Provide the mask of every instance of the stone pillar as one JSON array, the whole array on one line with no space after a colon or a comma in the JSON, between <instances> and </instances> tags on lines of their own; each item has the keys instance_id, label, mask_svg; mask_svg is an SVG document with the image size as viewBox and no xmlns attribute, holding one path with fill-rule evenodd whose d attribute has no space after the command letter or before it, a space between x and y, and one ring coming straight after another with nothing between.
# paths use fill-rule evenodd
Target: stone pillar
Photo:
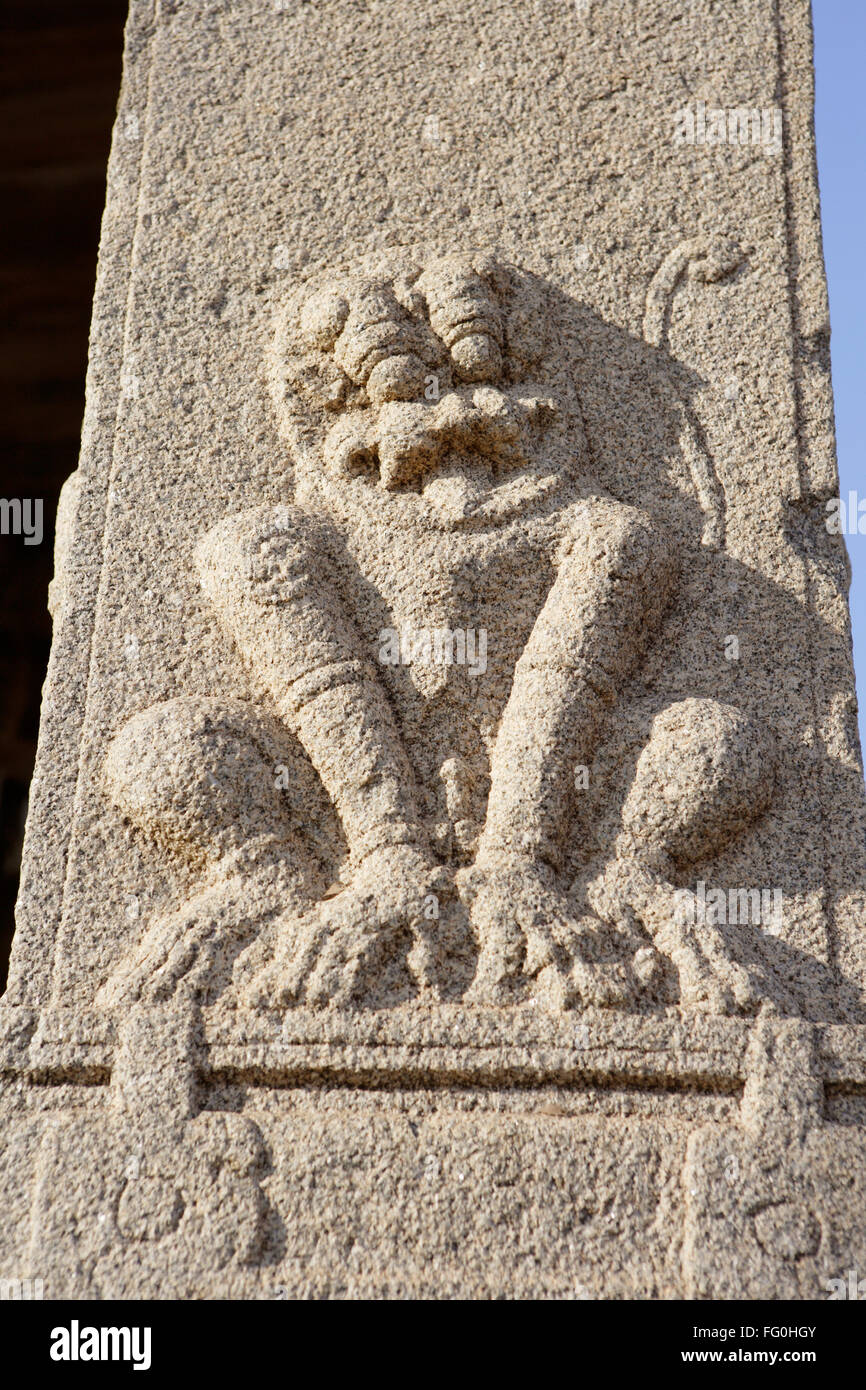
<instances>
[{"instance_id":1,"label":"stone pillar","mask_svg":"<svg viewBox=\"0 0 866 1390\"><path fill-rule=\"evenodd\" d=\"M133 0L100 257L81 465L64 490L52 603L55 624L9 989L0 1006L3 1224L0 1275L42 1280L48 1297L842 1297L865 1263L866 1056L863 789L846 600L847 558L826 506L837 491L813 133L808 0L472 3Z\"/></svg>"}]
</instances>

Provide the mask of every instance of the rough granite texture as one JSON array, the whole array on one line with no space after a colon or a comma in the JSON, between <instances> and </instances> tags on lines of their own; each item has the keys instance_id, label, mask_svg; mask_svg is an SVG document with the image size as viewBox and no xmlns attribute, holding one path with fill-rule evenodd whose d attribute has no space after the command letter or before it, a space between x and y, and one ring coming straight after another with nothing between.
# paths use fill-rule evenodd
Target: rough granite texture
<instances>
[{"instance_id":1,"label":"rough granite texture","mask_svg":"<svg viewBox=\"0 0 866 1390\"><path fill-rule=\"evenodd\" d=\"M55 622L9 989L0 1005L0 1277L43 1280L47 1297L821 1298L853 1269L866 1276L866 855L843 539L827 533L824 503L837 492L812 116L811 32L808 0L521 0L311 0L133 0L99 264L81 464L63 491L51 604Z\"/></svg>"}]
</instances>

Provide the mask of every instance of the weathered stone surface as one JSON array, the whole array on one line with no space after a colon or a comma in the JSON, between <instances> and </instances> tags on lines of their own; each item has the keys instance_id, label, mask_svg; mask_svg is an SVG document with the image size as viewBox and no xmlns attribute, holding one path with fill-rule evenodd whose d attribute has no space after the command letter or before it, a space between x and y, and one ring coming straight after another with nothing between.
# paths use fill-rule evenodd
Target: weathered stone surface
<instances>
[{"instance_id":1,"label":"weathered stone surface","mask_svg":"<svg viewBox=\"0 0 866 1390\"><path fill-rule=\"evenodd\" d=\"M827 533L823 503L835 491L827 323L812 150L809 5L741 4L603 4L216 3L133 0L104 226L81 466L65 491L52 596L55 628L10 985L0 1008L5 1222L0 1270L44 1282L49 1296L819 1297L866 1258L861 1196L866 1084L863 801L841 538Z\"/></svg>"}]
</instances>

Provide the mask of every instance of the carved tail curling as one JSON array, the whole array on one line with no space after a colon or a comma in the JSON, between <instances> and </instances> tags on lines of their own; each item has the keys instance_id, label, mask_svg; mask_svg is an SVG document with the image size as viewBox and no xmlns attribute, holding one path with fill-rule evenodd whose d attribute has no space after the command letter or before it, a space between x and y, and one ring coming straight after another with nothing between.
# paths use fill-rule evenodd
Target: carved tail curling
<instances>
[{"instance_id":1,"label":"carved tail curling","mask_svg":"<svg viewBox=\"0 0 866 1390\"><path fill-rule=\"evenodd\" d=\"M643 331L644 340L652 346L663 347L668 336L673 295L684 274L706 283L716 283L734 271L742 262L743 254L739 247L729 238L702 235L680 243L665 258L650 283L646 297ZM690 405L676 398L683 415L683 427L681 442L704 519L702 545L717 551L724 546L726 503L724 489L716 471L701 425Z\"/></svg>"}]
</instances>

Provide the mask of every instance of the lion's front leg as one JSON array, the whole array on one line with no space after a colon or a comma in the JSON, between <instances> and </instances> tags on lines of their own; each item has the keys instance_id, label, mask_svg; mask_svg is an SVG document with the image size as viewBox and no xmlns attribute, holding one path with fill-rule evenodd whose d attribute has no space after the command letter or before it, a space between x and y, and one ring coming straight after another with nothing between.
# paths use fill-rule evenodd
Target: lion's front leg
<instances>
[{"instance_id":1,"label":"lion's front leg","mask_svg":"<svg viewBox=\"0 0 866 1390\"><path fill-rule=\"evenodd\" d=\"M474 993L496 1001L508 979L545 972L563 976L563 997L578 995L593 1002L624 1003L636 982L591 961L586 922L575 922L573 911L556 881L571 801L575 765L590 763L604 716L663 613L674 586L674 565L670 549L645 513L610 500L586 503L560 550L556 577L518 663L492 755L488 812L474 868L461 878L481 952Z\"/></svg>"},{"instance_id":2,"label":"lion's front leg","mask_svg":"<svg viewBox=\"0 0 866 1390\"><path fill-rule=\"evenodd\" d=\"M346 889L331 902L320 903L300 921L287 916L272 968L251 991L262 1002L304 997L317 1005L354 995L369 961L401 954L419 986L432 984L435 943L418 905L429 895L437 867L418 808L414 773L388 699L343 600L328 547L340 543L324 521L290 505L228 518L203 540L197 555L202 585L248 666L272 696L281 717L305 748L339 817L349 852Z\"/></svg>"}]
</instances>

